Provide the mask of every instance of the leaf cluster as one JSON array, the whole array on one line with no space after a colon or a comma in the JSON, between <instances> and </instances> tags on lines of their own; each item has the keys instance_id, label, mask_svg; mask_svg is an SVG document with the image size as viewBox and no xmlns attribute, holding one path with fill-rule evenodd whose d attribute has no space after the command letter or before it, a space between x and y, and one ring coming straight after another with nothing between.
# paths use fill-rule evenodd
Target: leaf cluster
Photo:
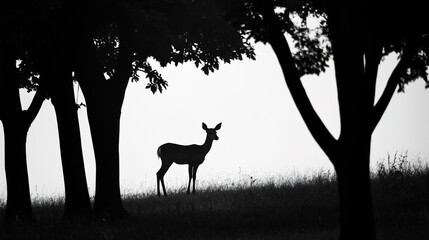
<instances>
[{"instance_id":1,"label":"leaf cluster","mask_svg":"<svg viewBox=\"0 0 429 240\"><path fill-rule=\"evenodd\" d=\"M328 36L328 31L326 18L326 14L311 4L311 2L302 0L297 1L275 0L264 1L256 0L234 0L223 3L228 12L227 18L230 22L241 34L253 39L257 42L267 43L270 38L268 28L273 24L267 25L262 16L262 12L265 8L274 9L277 19L277 25L285 35L293 48L293 55L298 72L301 76L307 74L319 74L324 71L328 67L327 63L331 56L332 52ZM310 22L319 22L314 27L310 27Z\"/></svg>"},{"instance_id":2,"label":"leaf cluster","mask_svg":"<svg viewBox=\"0 0 429 240\"><path fill-rule=\"evenodd\" d=\"M35 91L39 85L40 81L40 75L37 69L34 65L32 61L29 59L28 54L24 53L17 62L17 64L18 84L19 88L25 88L28 92Z\"/></svg>"},{"instance_id":3,"label":"leaf cluster","mask_svg":"<svg viewBox=\"0 0 429 240\"><path fill-rule=\"evenodd\" d=\"M429 64L429 34L424 34L421 38L420 47L416 55L411 59L410 66L407 70L405 74L401 78L401 82L400 80L398 91L403 93L405 90L405 85L409 83L413 82L418 79L423 79L426 84L425 89L429 88L429 81L428 76L429 72L428 68ZM402 54L402 50L400 53Z\"/></svg>"},{"instance_id":4,"label":"leaf cluster","mask_svg":"<svg viewBox=\"0 0 429 240\"><path fill-rule=\"evenodd\" d=\"M148 61L140 61L138 60L133 63L133 70L132 81L138 81L139 77L138 75L138 71L142 71L146 74L146 78L148 78L150 82L146 85L146 89L150 89L152 93L156 93L158 90L161 94L163 92L162 91L168 87L168 85L167 81L163 79L163 78L159 72L153 69L152 68Z\"/></svg>"}]
</instances>

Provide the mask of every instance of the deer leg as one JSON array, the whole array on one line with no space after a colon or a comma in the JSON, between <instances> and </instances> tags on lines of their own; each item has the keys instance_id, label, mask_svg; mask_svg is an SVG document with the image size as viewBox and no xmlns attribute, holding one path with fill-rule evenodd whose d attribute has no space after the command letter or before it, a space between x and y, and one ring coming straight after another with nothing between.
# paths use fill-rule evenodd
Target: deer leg
<instances>
[{"instance_id":1,"label":"deer leg","mask_svg":"<svg viewBox=\"0 0 429 240\"><path fill-rule=\"evenodd\" d=\"M157 174L157 196L161 196L160 191L160 183L161 177L160 173L161 175L161 171L162 167L157 173L156 176Z\"/></svg>"},{"instance_id":2,"label":"deer leg","mask_svg":"<svg viewBox=\"0 0 429 240\"><path fill-rule=\"evenodd\" d=\"M164 180L165 179L161 178L161 182L164 195L164 196L168 196L167 195L165 187Z\"/></svg>"},{"instance_id":3,"label":"deer leg","mask_svg":"<svg viewBox=\"0 0 429 240\"><path fill-rule=\"evenodd\" d=\"M193 190L192 194L196 195L195 194L195 188L196 174L198 167L198 165L197 165L193 167L193 175L192 173L193 181Z\"/></svg>"},{"instance_id":4,"label":"deer leg","mask_svg":"<svg viewBox=\"0 0 429 240\"><path fill-rule=\"evenodd\" d=\"M163 163L160 169L157 173L157 194L158 196L162 195L160 193L159 183L160 181L163 189L164 196L168 196L167 195L164 182L164 176L165 174L168 170L172 163L166 164Z\"/></svg>"},{"instance_id":5,"label":"deer leg","mask_svg":"<svg viewBox=\"0 0 429 240\"><path fill-rule=\"evenodd\" d=\"M189 179L187 191L187 195L191 194L190 193L190 188L192 176L193 166L190 164L189 163L188 169Z\"/></svg>"}]
</instances>

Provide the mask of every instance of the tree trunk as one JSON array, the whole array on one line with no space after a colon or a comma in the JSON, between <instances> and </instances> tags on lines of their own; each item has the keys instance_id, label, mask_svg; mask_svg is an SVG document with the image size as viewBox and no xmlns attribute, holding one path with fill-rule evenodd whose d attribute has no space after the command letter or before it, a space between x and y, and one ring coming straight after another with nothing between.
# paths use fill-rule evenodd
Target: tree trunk
<instances>
[{"instance_id":1,"label":"tree trunk","mask_svg":"<svg viewBox=\"0 0 429 240\"><path fill-rule=\"evenodd\" d=\"M31 202L27 169L26 148L26 141L28 128L23 128L23 124L19 120L19 118L12 118L9 120L4 120L3 123L5 143L5 167L7 187L7 198L5 216L4 221L7 223L31 220L33 217Z\"/></svg>"},{"instance_id":2,"label":"tree trunk","mask_svg":"<svg viewBox=\"0 0 429 240\"><path fill-rule=\"evenodd\" d=\"M338 140L334 139L313 108L302 84L288 44L280 27L281 23L275 13L272 4L262 1L253 1L263 17L269 42L277 56L293 99L309 130L319 145L330 159L334 166L337 174L339 194L341 219L340 224L340 239L376 239L370 183L370 157L371 135L381 118L401 78L419 49L418 38L407 42L399 62L392 73L385 89L378 102L374 105L377 76L377 72L382 56L382 48L380 37L376 27L368 26L369 20L360 20L366 16L367 5L357 2L351 3L339 1L329 2L327 6L329 33L335 65L335 75L337 82L341 127L341 134Z\"/></svg>"},{"instance_id":3,"label":"tree trunk","mask_svg":"<svg viewBox=\"0 0 429 240\"><path fill-rule=\"evenodd\" d=\"M33 215L32 211L26 160L26 143L27 133L29 126L25 121L24 115L22 111L19 93L15 62L15 56L12 43L0 42L0 120L2 120L4 130L5 168L7 188L7 198L5 215L4 219L5 223L18 222L24 220L32 219Z\"/></svg>"},{"instance_id":4,"label":"tree trunk","mask_svg":"<svg viewBox=\"0 0 429 240\"><path fill-rule=\"evenodd\" d=\"M370 153L371 137L370 134L366 137L360 137L356 135L349 138L340 138L338 147L335 155L329 157L334 164L337 176L340 208L340 239L344 240L351 239L359 239L376 240L371 192L370 179Z\"/></svg>"},{"instance_id":5,"label":"tree trunk","mask_svg":"<svg viewBox=\"0 0 429 240\"><path fill-rule=\"evenodd\" d=\"M69 52L60 40L54 38L55 45L43 51L37 48L34 52L35 62L41 74L41 80L47 87L55 110L58 130L65 191L65 202L64 217L67 219L78 217L88 217L91 213L91 207L86 178L78 117L73 88L72 71L70 67ZM55 59L54 63L51 59Z\"/></svg>"},{"instance_id":6,"label":"tree trunk","mask_svg":"<svg viewBox=\"0 0 429 240\"><path fill-rule=\"evenodd\" d=\"M79 56L75 57L79 60L76 65L76 74L82 87L82 91L85 97L87 106L87 111L96 161L96 190L94 204L94 213L102 218L116 218L126 216L126 212L122 204L120 190L119 150L120 122L121 110L127 85L131 74L133 54L132 47L132 30L129 26L118 23L120 36L119 53L116 69L114 76L107 80L104 76L103 68L99 61L95 47L90 33L83 34L76 40L79 44Z\"/></svg>"},{"instance_id":7,"label":"tree trunk","mask_svg":"<svg viewBox=\"0 0 429 240\"><path fill-rule=\"evenodd\" d=\"M90 128L96 163L96 188L94 204L94 213L99 217L103 219L108 218L115 218L125 216L126 212L122 204L120 192L119 163L119 134L121 109L125 91L116 87L114 80L105 80L101 70L98 68L98 64L95 53L93 43L84 43L81 48L82 52L82 59L77 66L76 73L86 101L88 120Z\"/></svg>"},{"instance_id":8,"label":"tree trunk","mask_svg":"<svg viewBox=\"0 0 429 240\"><path fill-rule=\"evenodd\" d=\"M76 105L74 99L73 87L71 79L68 82L67 79L58 79L57 82L64 86L59 87L51 94L52 102L54 106L56 114L58 129L60 143L61 157L65 190L65 204L64 217L66 218L81 217L89 216L91 212L91 208L85 172L81 141L80 131Z\"/></svg>"},{"instance_id":9,"label":"tree trunk","mask_svg":"<svg viewBox=\"0 0 429 240\"><path fill-rule=\"evenodd\" d=\"M271 5L261 4L259 6L269 33L269 41L281 65L286 82L299 111L312 135L320 146L330 159L334 166L337 174L340 206L340 239L367 239L376 240L373 216L369 171L371 135L372 131L369 127L371 120L371 110L373 102L370 86L371 82L356 86L357 80L361 80L359 59L353 50L351 55L345 53L340 56L346 56L343 64L336 66L336 72L341 120L341 134L338 140L334 139L315 111L306 93L299 76L288 44L279 26L279 21L275 15ZM334 61L342 63L336 54Z\"/></svg>"},{"instance_id":10,"label":"tree trunk","mask_svg":"<svg viewBox=\"0 0 429 240\"><path fill-rule=\"evenodd\" d=\"M96 190L94 204L94 211L97 216L104 218L116 218L125 216L126 212L122 204L120 191L119 150L120 114L121 116L120 106L117 106L117 101L113 101L114 98L110 98L106 97L104 103L101 99L93 104L87 102L88 109L88 118L90 125L93 144L96 161Z\"/></svg>"}]
</instances>

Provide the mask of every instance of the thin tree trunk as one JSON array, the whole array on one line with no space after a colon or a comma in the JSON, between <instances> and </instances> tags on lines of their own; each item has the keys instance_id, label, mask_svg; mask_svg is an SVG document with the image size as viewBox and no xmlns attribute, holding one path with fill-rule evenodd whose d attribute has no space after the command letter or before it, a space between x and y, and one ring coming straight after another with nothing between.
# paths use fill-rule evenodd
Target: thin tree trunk
<instances>
[{"instance_id":1,"label":"thin tree trunk","mask_svg":"<svg viewBox=\"0 0 429 240\"><path fill-rule=\"evenodd\" d=\"M41 80L46 86L48 90L55 110L59 137L61 159L63 171L63 175L65 190L65 201L64 218L69 219L79 217L88 217L91 213L91 207L86 178L82 148L80 130L78 117L74 94L71 65L69 58L70 50L65 47L68 39L63 36L58 36L54 33L50 37L53 45L41 47L32 50L36 65L41 74ZM63 32L58 30L59 33Z\"/></svg>"},{"instance_id":2,"label":"thin tree trunk","mask_svg":"<svg viewBox=\"0 0 429 240\"><path fill-rule=\"evenodd\" d=\"M27 123L22 111L19 93L15 62L15 55L11 44L6 44L0 41L0 119L2 120L4 130L5 168L7 188L7 198L4 222L9 223L32 219L33 215L31 204L28 176L27 170L26 147L27 132L31 122Z\"/></svg>"},{"instance_id":3,"label":"thin tree trunk","mask_svg":"<svg viewBox=\"0 0 429 240\"><path fill-rule=\"evenodd\" d=\"M22 120L21 122L18 118L13 118L3 121L5 144L5 167L7 187L7 198L5 216L4 221L7 223L17 222L31 220L33 217L31 202L27 169L26 147L27 129L23 128Z\"/></svg>"},{"instance_id":4,"label":"thin tree trunk","mask_svg":"<svg viewBox=\"0 0 429 240\"><path fill-rule=\"evenodd\" d=\"M15 222L23 220L31 220L33 216L31 205L27 168L26 145L27 134L31 124L33 122L39 111L45 98L46 91L40 85L27 111L23 111L17 108L15 112L10 109L4 114L7 115L2 118L4 130L5 142L5 165L7 184L7 190L8 194L5 218L5 223ZM9 102L16 102L10 105L17 105L20 101L17 87L14 89L8 89L8 93L12 95L4 94L10 96Z\"/></svg>"},{"instance_id":5,"label":"thin tree trunk","mask_svg":"<svg viewBox=\"0 0 429 240\"><path fill-rule=\"evenodd\" d=\"M75 104L72 82L65 79L58 79L57 81L62 82L61 91L57 88L54 93L51 94L52 102L54 106L56 114L58 129L60 143L61 157L65 190L65 204L64 217L66 218L81 217L89 216L91 212L91 208L85 172L79 124L77 113L77 108Z\"/></svg>"}]
</instances>

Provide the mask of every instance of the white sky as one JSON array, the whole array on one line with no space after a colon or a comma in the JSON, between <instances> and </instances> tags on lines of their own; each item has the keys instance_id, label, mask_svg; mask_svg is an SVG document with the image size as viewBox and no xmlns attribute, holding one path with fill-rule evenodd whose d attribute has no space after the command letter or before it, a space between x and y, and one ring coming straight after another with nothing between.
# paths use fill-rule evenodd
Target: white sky
<instances>
[{"instance_id":1,"label":"white sky","mask_svg":"<svg viewBox=\"0 0 429 240\"><path fill-rule=\"evenodd\" d=\"M197 186L210 184L223 185L231 184L232 181L244 183L248 182L251 176L261 181L262 178L288 178L322 169L332 170L331 164L309 133L292 100L283 78L279 65L270 47L258 44L256 48L257 60L236 61L229 65L222 65L219 71L206 76L191 63L176 67L172 66L159 70L169 82L169 88L162 94L154 94L145 89L146 79L129 85L122 111L120 148L121 160L121 184L123 192L153 192L156 186L156 173L161 163L156 154L157 147L166 142L184 144L203 143L205 135L200 123L205 122L210 128L222 121L222 129L218 130L219 141L215 142L205 161L200 167L197 174ZM420 80L406 87L406 93L395 94L386 112L373 135L371 160L373 165L389 153L408 151L411 159L419 158L428 163L429 151L429 109L426 105L429 101L429 92L425 90L423 81ZM62 196L64 191L57 130L54 111L50 101L46 101L29 132L27 144L28 166L31 192L34 197L51 195ZM335 137L339 134L339 120L335 81L332 67L324 75L304 77L303 82L316 110ZM94 194L95 178L95 166L85 108L81 108L79 112L83 142L86 171L90 193ZM187 166L173 165L165 176L167 191L185 187L187 183ZM380 85L377 90L379 95L391 70L396 65L395 58L389 58L380 70ZM6 187L4 169L4 148L0 147L0 198L4 200L6 196ZM28 105L31 95L23 93L24 106ZM0 129L0 145L4 145L3 133Z\"/></svg>"}]
</instances>

